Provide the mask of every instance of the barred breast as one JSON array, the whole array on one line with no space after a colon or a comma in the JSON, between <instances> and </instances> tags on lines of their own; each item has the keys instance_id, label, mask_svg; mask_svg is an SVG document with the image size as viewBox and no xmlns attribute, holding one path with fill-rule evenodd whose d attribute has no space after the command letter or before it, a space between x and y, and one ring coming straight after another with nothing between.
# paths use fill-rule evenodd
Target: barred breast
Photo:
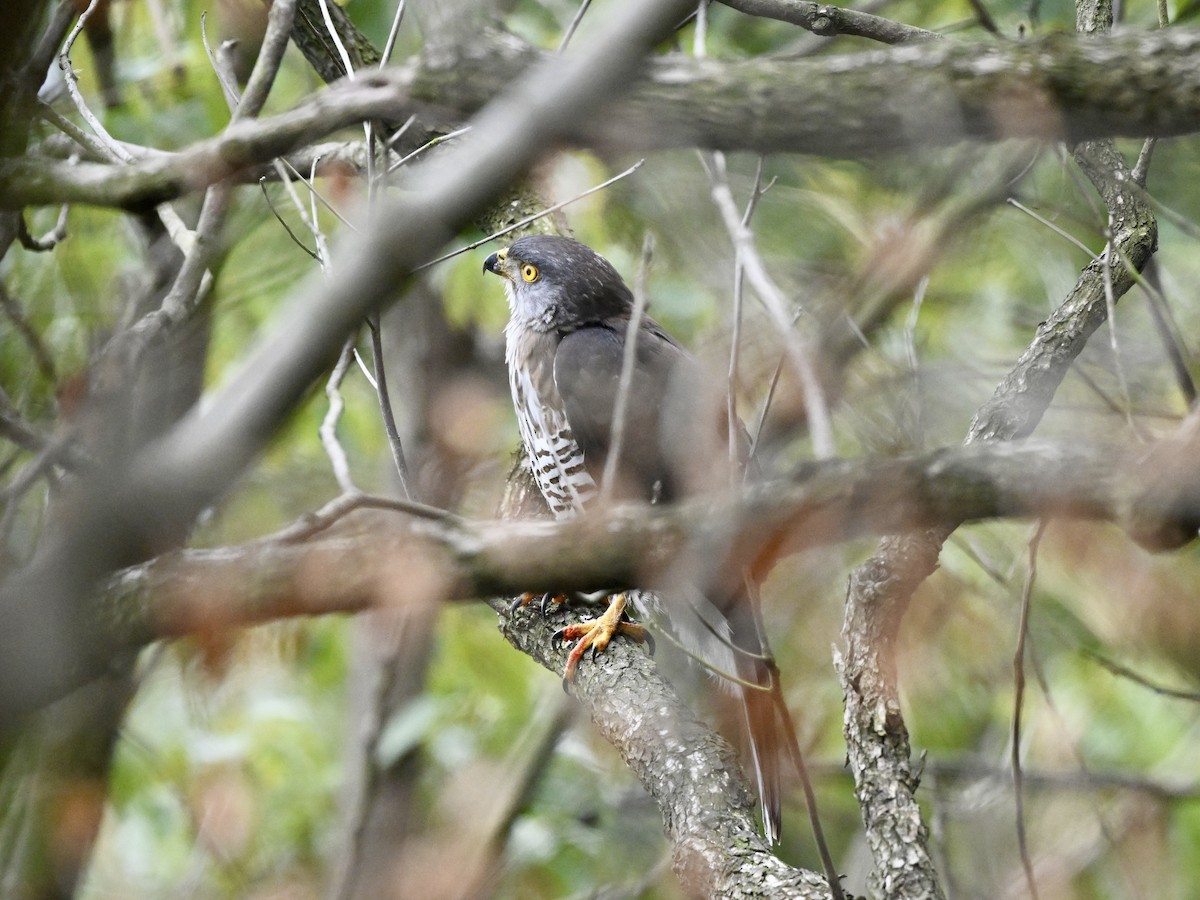
<instances>
[{"instance_id":1,"label":"barred breast","mask_svg":"<svg viewBox=\"0 0 1200 900\"><path fill-rule=\"evenodd\" d=\"M555 332L538 332L511 322L506 330L506 359L512 395L523 442L529 456L536 482L550 509L557 518L570 517L582 511L588 499L597 492L597 486L586 467L583 452L573 437L553 375L553 361L559 338Z\"/></svg>"}]
</instances>

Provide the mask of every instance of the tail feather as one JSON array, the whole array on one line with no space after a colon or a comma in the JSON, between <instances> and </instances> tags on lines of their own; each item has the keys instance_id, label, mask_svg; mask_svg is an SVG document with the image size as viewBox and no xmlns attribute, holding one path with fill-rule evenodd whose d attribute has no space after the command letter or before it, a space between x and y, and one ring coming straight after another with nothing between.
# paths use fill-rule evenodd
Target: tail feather
<instances>
[{"instance_id":1,"label":"tail feather","mask_svg":"<svg viewBox=\"0 0 1200 900\"><path fill-rule=\"evenodd\" d=\"M748 736L760 803L764 835L771 845L779 840L781 832L781 808L782 798L781 767L784 750L772 687L770 669L759 660L748 660L746 665L739 666L741 679L761 687L742 686L742 698Z\"/></svg>"},{"instance_id":2,"label":"tail feather","mask_svg":"<svg viewBox=\"0 0 1200 900\"><path fill-rule=\"evenodd\" d=\"M741 694L746 730L760 803L763 832L769 843L775 844L781 836L782 768L792 735L785 734L779 706L783 700L776 681L776 672L762 624L756 585L744 575L724 604L724 613L729 623L731 643L735 649L736 673L742 683Z\"/></svg>"}]
</instances>

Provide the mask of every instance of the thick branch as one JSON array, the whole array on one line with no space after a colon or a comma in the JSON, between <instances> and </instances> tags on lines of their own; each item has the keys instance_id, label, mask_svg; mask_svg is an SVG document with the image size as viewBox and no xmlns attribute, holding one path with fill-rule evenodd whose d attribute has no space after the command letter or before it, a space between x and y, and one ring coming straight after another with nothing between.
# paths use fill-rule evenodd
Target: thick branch
<instances>
[{"instance_id":1,"label":"thick branch","mask_svg":"<svg viewBox=\"0 0 1200 900\"><path fill-rule=\"evenodd\" d=\"M1200 29L1173 29L1083 39L1064 34L1022 43L987 45L947 40L817 60L715 60L672 56L650 61L642 79L601 113L561 124L560 139L612 149L643 150L686 146L844 156L1019 137L1072 141L1115 136L1167 136L1196 132L1200 112ZM0 208L73 201L120 206L163 201L293 150L360 120L379 117L397 120L430 104L471 114L492 99L502 87L542 60L542 55L503 36L482 36L470 53L341 82L289 112L238 127L184 151L123 166L16 159L0 161Z\"/></svg>"},{"instance_id":2,"label":"thick branch","mask_svg":"<svg viewBox=\"0 0 1200 900\"><path fill-rule=\"evenodd\" d=\"M993 44L943 40L814 60L753 59L734 61L671 55L649 61L641 81L600 116L590 118L571 136L590 145L637 150L700 146L714 149L852 156L917 147L944 146L968 139L988 141L1016 137L1074 141L1103 136L1173 135L1194 132L1200 110L1200 29L1165 29L1160 31L1084 38L1063 34L1021 43ZM501 74L514 73L528 64L529 50L484 41L467 57L444 60L415 74L411 82L412 97L471 110L488 101Z\"/></svg>"},{"instance_id":3,"label":"thick branch","mask_svg":"<svg viewBox=\"0 0 1200 900\"><path fill-rule=\"evenodd\" d=\"M673 850L673 866L689 896L725 897L826 898L831 894L823 877L811 871L790 868L773 855L760 835L755 820L756 801L745 782L735 752L711 728L698 720L641 649L621 640L608 648L601 663L582 666L572 689L605 739L614 747L659 806ZM529 611L502 617L502 630L512 644L552 671L561 673L566 662L564 644L551 638L555 624Z\"/></svg>"},{"instance_id":4,"label":"thick branch","mask_svg":"<svg viewBox=\"0 0 1200 900\"><path fill-rule=\"evenodd\" d=\"M178 552L126 571L110 589L107 616L115 636L135 643L190 633L201 627L250 624L282 617L352 611L381 602L400 605L534 592L668 586L680 560L694 547L731 547L731 554L766 565L783 554L822 544L955 522L1010 517L1061 515L1116 522L1142 534L1159 533L1151 523L1175 523L1174 534L1195 534L1200 518L1200 468L1195 463L1199 441L1191 424L1180 436L1152 448L1074 450L1042 443L990 443L889 460L842 460L808 465L793 480L753 486L744 495L695 500L670 508L627 506L573 520L475 522L449 517L440 520L380 518L359 533L303 542L262 540L232 548Z\"/></svg>"}]
</instances>

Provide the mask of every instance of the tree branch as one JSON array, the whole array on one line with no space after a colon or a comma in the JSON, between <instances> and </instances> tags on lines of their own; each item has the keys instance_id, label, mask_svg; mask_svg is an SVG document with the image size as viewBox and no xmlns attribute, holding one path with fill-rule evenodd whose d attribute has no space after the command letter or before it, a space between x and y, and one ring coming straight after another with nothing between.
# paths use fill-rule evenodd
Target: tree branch
<instances>
[{"instance_id":1,"label":"tree branch","mask_svg":"<svg viewBox=\"0 0 1200 900\"><path fill-rule=\"evenodd\" d=\"M940 34L856 10L804 0L719 0L722 4L745 14L786 22L794 24L822 37L833 37L841 35L861 37L887 44L896 44L940 38Z\"/></svg>"},{"instance_id":2,"label":"tree branch","mask_svg":"<svg viewBox=\"0 0 1200 900\"><path fill-rule=\"evenodd\" d=\"M755 561L760 569L801 549L874 535L994 518L1055 516L1114 522L1140 536L1155 533L1147 524L1169 522L1193 536L1200 521L1200 426L1191 421L1178 435L1147 450L1144 446L1073 449L1041 442L988 443L887 460L839 460L805 465L792 479L754 485L737 494L722 494L668 507L625 506L571 520L468 521L451 515L434 519L372 515L368 527L349 529L345 522L306 540L268 539L223 549L179 551L122 572L108 590L105 615L110 631L135 643L188 634L207 624L244 625L285 617L352 611L381 603L400 606L545 591L588 591L632 585L668 588L680 560L695 546L728 546L730 555Z\"/></svg>"},{"instance_id":3,"label":"tree branch","mask_svg":"<svg viewBox=\"0 0 1200 900\"><path fill-rule=\"evenodd\" d=\"M698 146L715 149L810 153L838 157L1020 137L1069 142L1115 136L1169 136L1195 132L1200 118L1200 29L1176 28L1087 38L1059 35L1028 42L988 45L946 40L817 60L715 60L669 56L649 61L642 78L601 113L559 124L559 139L614 150L640 150ZM482 35L470 52L367 75L335 85L286 113L239 126L176 154L159 155L124 166L8 158L0 163L0 208L67 202L122 206L161 202L230 176L367 118L401 119L429 104L473 114L498 94L497 86L512 82L546 57L506 37Z\"/></svg>"}]
</instances>

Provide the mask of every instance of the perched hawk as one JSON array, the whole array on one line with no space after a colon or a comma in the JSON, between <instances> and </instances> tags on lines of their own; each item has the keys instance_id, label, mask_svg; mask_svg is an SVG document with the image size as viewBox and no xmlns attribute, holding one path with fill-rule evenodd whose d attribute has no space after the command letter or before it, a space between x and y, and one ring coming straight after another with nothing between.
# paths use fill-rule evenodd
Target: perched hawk
<instances>
[{"instance_id":1,"label":"perched hawk","mask_svg":"<svg viewBox=\"0 0 1200 900\"><path fill-rule=\"evenodd\" d=\"M614 414L633 305L632 293L613 266L589 247L563 236L527 236L486 258L483 269L505 279L511 317L506 329L506 362L520 430L540 491L556 517L570 517L585 510L598 492L612 442ZM637 326L635 357L611 495L614 499L664 503L729 486L743 463L730 460L729 424L723 390L710 379L699 363L653 320L644 316ZM584 649L602 650L616 632L641 637L641 627L621 620L627 602L645 616L662 618L681 641L714 669L739 678L767 838L777 839L780 813L780 723L771 693L772 667L764 657L750 585L737 565L722 566L663 603L653 594L635 590L616 595L603 617L566 629L566 637L578 640L565 673L570 679ZM740 424L735 422L736 438L732 445L741 453L745 444Z\"/></svg>"}]
</instances>

